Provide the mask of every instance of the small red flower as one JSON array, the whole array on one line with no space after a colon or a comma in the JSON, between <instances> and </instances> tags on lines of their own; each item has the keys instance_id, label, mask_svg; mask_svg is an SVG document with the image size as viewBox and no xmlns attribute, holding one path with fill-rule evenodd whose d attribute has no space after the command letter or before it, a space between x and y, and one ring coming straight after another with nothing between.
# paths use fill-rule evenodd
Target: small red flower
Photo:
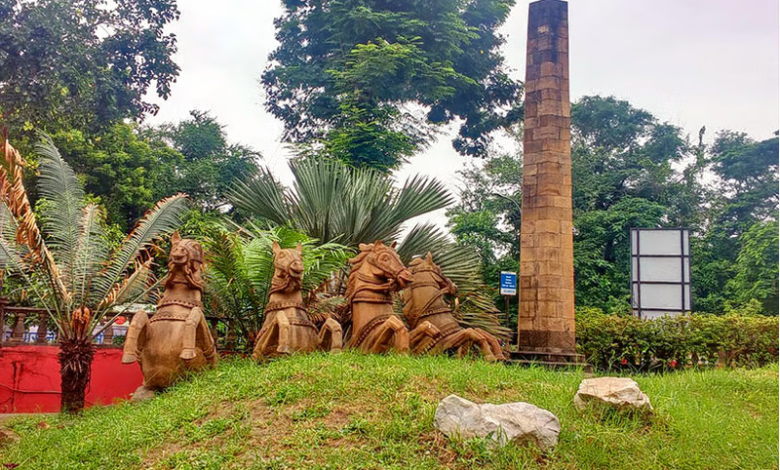
<instances>
[{"instance_id":1,"label":"small red flower","mask_svg":"<svg viewBox=\"0 0 780 470\"><path fill-rule=\"evenodd\" d=\"M676 360L672 360L669 362L669 366L673 368L677 366L677 362Z\"/></svg>"},{"instance_id":2,"label":"small red flower","mask_svg":"<svg viewBox=\"0 0 780 470\"><path fill-rule=\"evenodd\" d=\"M628 360L624 358L621 360L621 364L623 365L627 365L628 364Z\"/></svg>"}]
</instances>

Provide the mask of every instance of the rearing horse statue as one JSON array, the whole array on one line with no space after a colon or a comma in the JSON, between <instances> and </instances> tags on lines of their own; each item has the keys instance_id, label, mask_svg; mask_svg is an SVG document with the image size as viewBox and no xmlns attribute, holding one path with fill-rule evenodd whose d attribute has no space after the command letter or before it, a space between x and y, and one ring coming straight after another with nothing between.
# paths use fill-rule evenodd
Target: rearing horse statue
<instances>
[{"instance_id":1,"label":"rearing horse statue","mask_svg":"<svg viewBox=\"0 0 780 470\"><path fill-rule=\"evenodd\" d=\"M424 258L416 258L410 262L409 269L413 276L413 283L401 293L404 303L404 315L413 331L426 323L430 323L434 330L432 335L412 335L411 342L412 351L417 354L430 353L439 353L449 350L456 350L459 357L467 353L471 346L476 344L487 361L505 360L505 356L497 339L482 329L476 328L463 329L453 315L451 307L444 301L444 295L449 294L454 296L457 292L457 287L441 273L441 268L433 262L431 252Z\"/></svg>"},{"instance_id":2,"label":"rearing horse statue","mask_svg":"<svg viewBox=\"0 0 780 470\"><path fill-rule=\"evenodd\" d=\"M403 354L409 351L409 331L401 319L394 313L391 292L400 290L412 281L412 276L403 264L394 249L395 245L387 246L378 240L374 243L359 245L360 253L349 261L352 266L347 282L346 297L352 312L352 331L348 346L370 353L381 353L392 349Z\"/></svg>"},{"instance_id":3,"label":"rearing horse statue","mask_svg":"<svg viewBox=\"0 0 780 470\"><path fill-rule=\"evenodd\" d=\"M129 327L123 351L122 363L128 364L139 361L145 381L134 395L134 399L149 396L149 391L166 388L187 371L202 369L217 363L218 359L216 347L204 315L201 298L203 286L201 271L203 260L203 250L199 243L190 239L182 239L176 231L171 238L172 245L168 265L168 273L164 281L164 292L157 305L157 312L150 319L144 311L136 312Z\"/></svg>"},{"instance_id":4,"label":"rearing horse statue","mask_svg":"<svg viewBox=\"0 0 780 470\"><path fill-rule=\"evenodd\" d=\"M328 350L334 353L340 352L342 348L342 329L340 324L331 318L327 318L320 331L310 319L304 305L301 292L304 268L302 257L302 244L292 249L281 249L278 243L273 242L274 262L274 275L265 312L266 317L258 336L252 357L259 362L264 358L291 353L295 351L310 352L317 349Z\"/></svg>"}]
</instances>

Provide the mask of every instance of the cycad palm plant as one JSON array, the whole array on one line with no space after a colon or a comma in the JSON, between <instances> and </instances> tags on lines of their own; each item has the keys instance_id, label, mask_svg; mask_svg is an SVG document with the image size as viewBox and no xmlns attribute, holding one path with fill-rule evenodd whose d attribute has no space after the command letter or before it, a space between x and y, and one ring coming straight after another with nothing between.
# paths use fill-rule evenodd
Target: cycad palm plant
<instances>
[{"instance_id":1,"label":"cycad palm plant","mask_svg":"<svg viewBox=\"0 0 780 470\"><path fill-rule=\"evenodd\" d=\"M444 273L460 287L461 306L458 310L464 325L482 328L500 337L507 338L510 332L501 326L497 316L499 312L493 305L481 279L479 258L474 250L455 244L434 225L427 223L418 224L409 231L403 241L399 240L408 220L447 207L454 200L441 182L426 177L416 176L409 178L400 189L394 186L394 180L386 174L374 170L353 168L332 160L305 158L291 161L290 165L294 178L293 186L287 189L277 181L269 169L261 169L254 178L236 185L229 197L234 205L242 214L266 220L278 225L289 225L322 242L336 242L352 248L380 239L386 242L399 241L398 253L407 264L413 256L421 256L431 251Z\"/></svg>"},{"instance_id":2,"label":"cycad palm plant","mask_svg":"<svg viewBox=\"0 0 780 470\"><path fill-rule=\"evenodd\" d=\"M331 243L321 244L299 231L282 226L264 230L249 222L243 227L218 228L210 232L205 241L207 264L206 272L207 292L212 308L234 322L245 340L244 347L251 351L256 334L260 329L264 320L264 311L274 271L272 246L275 241L283 248L292 248L302 243L304 267L303 284L304 297L307 307L316 309L317 300L316 294L323 284L334 278L355 252L342 245Z\"/></svg>"},{"instance_id":3,"label":"cycad palm plant","mask_svg":"<svg viewBox=\"0 0 780 470\"><path fill-rule=\"evenodd\" d=\"M49 138L45 135L35 149L40 156L38 188L42 203L42 222L40 226L32 209L22 179L23 160L4 135L2 167L0 171L0 222L2 229L0 240L0 267L22 278L46 310L57 329L60 349L59 358L61 366L61 410L75 413L83 408L94 352L93 339L124 312L114 310L115 305L135 303L151 294L156 288L151 268L152 258L147 250L154 240L176 228L186 207L185 195L177 195L160 201L141 220L120 246L111 254L102 221L104 211L95 203L85 203L85 193L74 172L63 159ZM44 283L34 282L35 278L45 279Z\"/></svg>"}]
</instances>

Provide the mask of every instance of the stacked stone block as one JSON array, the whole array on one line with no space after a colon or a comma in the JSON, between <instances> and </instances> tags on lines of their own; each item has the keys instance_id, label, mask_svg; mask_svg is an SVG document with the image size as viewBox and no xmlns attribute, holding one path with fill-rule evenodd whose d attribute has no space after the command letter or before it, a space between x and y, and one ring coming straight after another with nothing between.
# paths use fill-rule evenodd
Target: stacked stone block
<instances>
[{"instance_id":1,"label":"stacked stone block","mask_svg":"<svg viewBox=\"0 0 780 470\"><path fill-rule=\"evenodd\" d=\"M574 353L575 349L571 157L570 134L570 107L568 53L568 6L566 2L555 0L542 0L529 4L529 17L525 91L524 152L522 200L520 290L518 331L520 351L546 351Z\"/></svg>"}]
</instances>

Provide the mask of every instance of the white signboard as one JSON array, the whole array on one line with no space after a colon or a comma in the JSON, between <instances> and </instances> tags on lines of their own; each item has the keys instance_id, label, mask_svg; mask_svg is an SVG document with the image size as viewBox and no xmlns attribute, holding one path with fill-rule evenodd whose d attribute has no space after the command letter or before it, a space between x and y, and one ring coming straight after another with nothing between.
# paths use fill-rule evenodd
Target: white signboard
<instances>
[{"instance_id":1,"label":"white signboard","mask_svg":"<svg viewBox=\"0 0 780 470\"><path fill-rule=\"evenodd\" d=\"M672 315L691 311L690 253L688 229L631 229L631 298L633 313L643 318L653 318L665 315Z\"/></svg>"}]
</instances>

